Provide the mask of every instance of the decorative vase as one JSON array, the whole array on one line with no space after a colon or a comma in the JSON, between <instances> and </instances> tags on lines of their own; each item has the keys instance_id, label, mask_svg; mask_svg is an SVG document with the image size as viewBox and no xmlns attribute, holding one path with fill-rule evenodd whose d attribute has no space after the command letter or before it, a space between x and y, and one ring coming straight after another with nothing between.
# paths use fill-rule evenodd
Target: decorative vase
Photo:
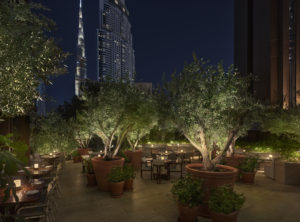
<instances>
[{"instance_id":1,"label":"decorative vase","mask_svg":"<svg viewBox=\"0 0 300 222\"><path fill-rule=\"evenodd\" d=\"M129 179L125 181L124 188L125 191L132 191L133 189L133 179Z\"/></svg>"},{"instance_id":2,"label":"decorative vase","mask_svg":"<svg viewBox=\"0 0 300 222\"><path fill-rule=\"evenodd\" d=\"M107 177L110 172L112 168L117 167L122 167L124 164L124 158L117 157L113 160L108 160L110 161L105 160L101 157L93 157L92 160L93 168L96 176L97 184L100 190L105 191L109 191L110 189L109 182Z\"/></svg>"},{"instance_id":3,"label":"decorative vase","mask_svg":"<svg viewBox=\"0 0 300 222\"><path fill-rule=\"evenodd\" d=\"M197 206L190 208L190 207L179 204L178 203L178 208L179 216L178 221L181 222L195 222L197 221L197 217L199 213L199 206Z\"/></svg>"},{"instance_id":4,"label":"decorative vase","mask_svg":"<svg viewBox=\"0 0 300 222\"><path fill-rule=\"evenodd\" d=\"M204 192L204 198L203 207L200 209L199 214L201 216L210 218L210 211L208 207L208 202L210 195L211 190L217 187L224 185L230 185L233 187L236 180L236 177L238 173L237 169L229 166L221 165L217 165L217 168L221 171L206 171L202 170L203 164L199 163L195 163L191 164L188 164L185 166L188 173L197 178L199 178L203 180Z\"/></svg>"},{"instance_id":5,"label":"decorative vase","mask_svg":"<svg viewBox=\"0 0 300 222\"><path fill-rule=\"evenodd\" d=\"M111 182L110 185L110 189L112 197L116 198L120 198L123 193L124 187L124 181L120 181L122 182Z\"/></svg>"},{"instance_id":6,"label":"decorative vase","mask_svg":"<svg viewBox=\"0 0 300 222\"><path fill-rule=\"evenodd\" d=\"M237 222L238 211L235 211L235 212L228 214L219 213L211 212L211 217L213 222Z\"/></svg>"}]
</instances>

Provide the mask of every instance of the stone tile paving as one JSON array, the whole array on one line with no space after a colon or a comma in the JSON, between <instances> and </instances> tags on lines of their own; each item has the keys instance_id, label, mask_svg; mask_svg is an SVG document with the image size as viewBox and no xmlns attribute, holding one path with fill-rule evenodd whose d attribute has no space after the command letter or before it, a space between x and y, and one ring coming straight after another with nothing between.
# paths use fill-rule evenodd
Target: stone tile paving
<instances>
[{"instance_id":1,"label":"stone tile paving","mask_svg":"<svg viewBox=\"0 0 300 222\"><path fill-rule=\"evenodd\" d=\"M67 163L65 168L61 174L60 181L63 197L58 200L58 211L56 216L57 222L158 222L177 222L177 207L170 192L172 182L162 180L162 184L156 184L156 182L150 180L150 176L145 173L144 179L141 179L138 174L134 184L135 188L133 192L128 192L118 199L111 198L109 193L99 191L96 187L86 187L86 176L81 173L81 164ZM263 174L258 174L254 185L236 184L236 191L244 193L247 199L245 204L241 210L238 221L243 222L300 222L300 187L280 185L272 180L265 178ZM212 220L198 217L198 222L204 222Z\"/></svg>"}]
</instances>

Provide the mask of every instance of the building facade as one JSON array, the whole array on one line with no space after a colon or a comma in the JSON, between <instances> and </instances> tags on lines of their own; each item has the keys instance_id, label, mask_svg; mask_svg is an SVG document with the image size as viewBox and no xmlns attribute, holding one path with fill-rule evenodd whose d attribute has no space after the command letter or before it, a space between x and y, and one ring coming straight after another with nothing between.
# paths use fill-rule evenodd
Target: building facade
<instances>
[{"instance_id":1,"label":"building facade","mask_svg":"<svg viewBox=\"0 0 300 222\"><path fill-rule=\"evenodd\" d=\"M87 78L86 59L85 51L84 34L83 24L82 5L82 0L80 0L79 11L79 19L78 32L77 51L76 65L75 84L75 95L78 96L80 95L80 89L82 85L83 85Z\"/></svg>"},{"instance_id":2,"label":"building facade","mask_svg":"<svg viewBox=\"0 0 300 222\"><path fill-rule=\"evenodd\" d=\"M300 0L235 0L235 37L234 62L236 67L244 75L251 73L258 78L252 81L251 90L255 96L268 104L282 104L284 107L295 106L300 103L300 66Z\"/></svg>"},{"instance_id":3,"label":"building facade","mask_svg":"<svg viewBox=\"0 0 300 222\"><path fill-rule=\"evenodd\" d=\"M129 21L129 13L127 7L126 9L125 0L99 0L99 11L100 15L99 28L97 31L98 36L98 64L98 80L102 81L106 79L111 79L115 80L128 79L134 82L135 64L135 58L134 54L131 30L131 25Z\"/></svg>"}]
</instances>

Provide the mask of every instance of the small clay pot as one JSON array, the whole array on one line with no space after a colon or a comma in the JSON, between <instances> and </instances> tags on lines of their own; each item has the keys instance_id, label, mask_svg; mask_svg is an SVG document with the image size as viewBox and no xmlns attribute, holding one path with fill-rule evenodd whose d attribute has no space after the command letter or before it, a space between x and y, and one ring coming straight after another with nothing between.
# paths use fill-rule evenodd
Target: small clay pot
<instances>
[{"instance_id":1,"label":"small clay pot","mask_svg":"<svg viewBox=\"0 0 300 222\"><path fill-rule=\"evenodd\" d=\"M122 196L124 188L124 183L126 182L122 181L120 182L111 182L110 185L110 189L112 197L116 198L120 198Z\"/></svg>"},{"instance_id":2,"label":"small clay pot","mask_svg":"<svg viewBox=\"0 0 300 222\"><path fill-rule=\"evenodd\" d=\"M133 179L128 179L130 180L126 180L124 186L124 191L132 191L133 189Z\"/></svg>"},{"instance_id":3,"label":"small clay pot","mask_svg":"<svg viewBox=\"0 0 300 222\"><path fill-rule=\"evenodd\" d=\"M235 212L228 214L219 213L211 212L211 214L212 222L237 222L238 211L235 211Z\"/></svg>"},{"instance_id":4,"label":"small clay pot","mask_svg":"<svg viewBox=\"0 0 300 222\"><path fill-rule=\"evenodd\" d=\"M90 186L96 186L97 185L96 178L95 174L87 174L87 185Z\"/></svg>"},{"instance_id":5,"label":"small clay pot","mask_svg":"<svg viewBox=\"0 0 300 222\"><path fill-rule=\"evenodd\" d=\"M254 183L255 176L256 172L243 172L241 173L242 181L245 183Z\"/></svg>"},{"instance_id":6,"label":"small clay pot","mask_svg":"<svg viewBox=\"0 0 300 222\"><path fill-rule=\"evenodd\" d=\"M178 221L183 222L195 222L197 221L197 217L199 213L199 206L197 206L190 208L190 207L179 204L178 206L179 216Z\"/></svg>"}]
</instances>

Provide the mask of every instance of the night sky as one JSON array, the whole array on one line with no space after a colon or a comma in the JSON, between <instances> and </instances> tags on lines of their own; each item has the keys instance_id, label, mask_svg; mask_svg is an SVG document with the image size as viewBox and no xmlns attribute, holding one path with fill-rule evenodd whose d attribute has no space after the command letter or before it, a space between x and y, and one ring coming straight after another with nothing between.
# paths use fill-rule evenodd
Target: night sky
<instances>
[{"instance_id":1,"label":"night sky","mask_svg":"<svg viewBox=\"0 0 300 222\"><path fill-rule=\"evenodd\" d=\"M133 40L136 62L137 81L147 81L151 82L155 85L161 81L162 75L165 72L167 77L176 70L181 72L184 62L192 61L192 53L195 52L200 57L208 59L214 63L223 60L226 66L233 63L233 0L151 0L147 1L143 0L125 0L130 13L130 21L132 26ZM59 103L70 100L74 94L74 80L76 60L76 52L79 0L35 0L40 2L51 10L45 14L56 22L57 26L54 36L59 40L59 44L64 51L71 53L67 61L68 69L68 74L54 78L54 86L48 87L47 94ZM98 0L83 0L83 12L88 74L89 79L96 79L96 54L97 56L96 46L97 36L96 31L99 22L98 7Z\"/></svg>"}]
</instances>

